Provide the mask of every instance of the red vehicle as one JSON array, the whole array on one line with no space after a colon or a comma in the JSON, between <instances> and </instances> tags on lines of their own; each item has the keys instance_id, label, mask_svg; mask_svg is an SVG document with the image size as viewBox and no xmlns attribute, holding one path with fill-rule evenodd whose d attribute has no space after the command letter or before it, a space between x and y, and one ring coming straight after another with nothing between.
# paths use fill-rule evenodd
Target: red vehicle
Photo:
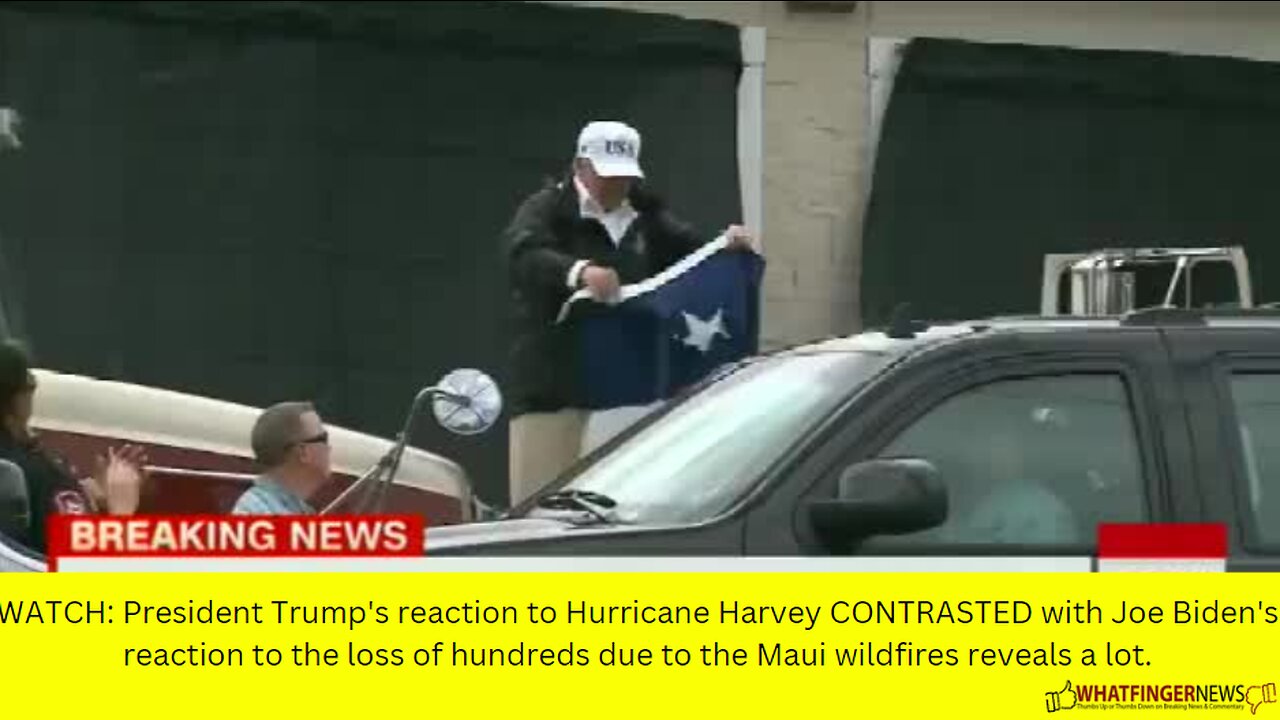
<instances>
[{"instance_id":1,"label":"red vehicle","mask_svg":"<svg viewBox=\"0 0 1280 720\"><path fill-rule=\"evenodd\" d=\"M260 409L194 395L44 370L35 370L40 390L32 423L46 447L62 455L77 471L86 471L110 447L127 443L146 447L150 480L140 511L173 514L226 514L256 475L248 438ZM329 425L334 480L316 502L326 512L367 512L382 508L423 515L429 527L471 522L477 506L465 471L452 460L404 444L420 405L430 398L437 420L447 429L464 435L486 431L500 414L501 397L493 381L480 372L460 369L418 395L399 439L393 441ZM40 569L40 564L0 544L0 570Z\"/></svg>"}]
</instances>

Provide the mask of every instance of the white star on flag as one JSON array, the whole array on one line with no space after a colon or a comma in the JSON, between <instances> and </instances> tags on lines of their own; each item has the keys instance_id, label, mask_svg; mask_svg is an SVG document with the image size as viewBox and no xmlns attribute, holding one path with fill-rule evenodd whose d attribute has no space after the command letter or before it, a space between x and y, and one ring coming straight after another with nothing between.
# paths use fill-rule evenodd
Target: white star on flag
<instances>
[{"instance_id":1,"label":"white star on flag","mask_svg":"<svg viewBox=\"0 0 1280 720\"><path fill-rule=\"evenodd\" d=\"M688 335L681 339L684 344L697 349L704 354L708 352L715 336L719 335L727 338L731 337L723 325L722 309L718 309L715 314L710 320L704 320L688 312L682 312L688 328Z\"/></svg>"}]
</instances>

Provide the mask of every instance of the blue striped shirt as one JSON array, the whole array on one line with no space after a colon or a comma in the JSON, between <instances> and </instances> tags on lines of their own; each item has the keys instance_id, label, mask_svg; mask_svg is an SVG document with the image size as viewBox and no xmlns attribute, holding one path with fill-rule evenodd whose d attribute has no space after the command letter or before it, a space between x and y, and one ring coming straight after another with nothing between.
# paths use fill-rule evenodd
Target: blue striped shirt
<instances>
[{"instance_id":1,"label":"blue striped shirt","mask_svg":"<svg viewBox=\"0 0 1280 720\"><path fill-rule=\"evenodd\" d=\"M277 481L264 476L256 480L254 486L241 495L232 510L232 514L271 515L308 515L315 514L315 510L307 503Z\"/></svg>"}]
</instances>

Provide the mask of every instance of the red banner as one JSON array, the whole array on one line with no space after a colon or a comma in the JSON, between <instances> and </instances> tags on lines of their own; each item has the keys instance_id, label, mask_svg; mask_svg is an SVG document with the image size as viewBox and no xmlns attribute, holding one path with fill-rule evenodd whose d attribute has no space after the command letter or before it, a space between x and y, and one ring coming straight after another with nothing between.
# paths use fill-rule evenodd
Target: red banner
<instances>
[{"instance_id":1,"label":"red banner","mask_svg":"<svg viewBox=\"0 0 1280 720\"><path fill-rule=\"evenodd\" d=\"M49 519L48 553L51 558L84 557L415 557L423 555L425 522L419 515L321 516L254 516L232 515L146 516L105 516L55 515Z\"/></svg>"},{"instance_id":2,"label":"red banner","mask_svg":"<svg viewBox=\"0 0 1280 720\"><path fill-rule=\"evenodd\" d=\"M1224 559L1228 554L1228 537L1226 524L1158 523L1144 524L1099 524L1098 529L1098 543L1097 558L1107 560L1156 559Z\"/></svg>"}]
</instances>

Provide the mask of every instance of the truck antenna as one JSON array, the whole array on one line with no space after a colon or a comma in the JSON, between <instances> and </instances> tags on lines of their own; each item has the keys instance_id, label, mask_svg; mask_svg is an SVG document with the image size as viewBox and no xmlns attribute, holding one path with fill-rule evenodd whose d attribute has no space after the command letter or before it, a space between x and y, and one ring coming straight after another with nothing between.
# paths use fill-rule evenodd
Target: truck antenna
<instances>
[{"instance_id":1,"label":"truck antenna","mask_svg":"<svg viewBox=\"0 0 1280 720\"><path fill-rule=\"evenodd\" d=\"M904 302L897 305L892 314L886 336L895 339L913 339L917 333L927 328L925 324L912 319L911 304Z\"/></svg>"}]
</instances>

